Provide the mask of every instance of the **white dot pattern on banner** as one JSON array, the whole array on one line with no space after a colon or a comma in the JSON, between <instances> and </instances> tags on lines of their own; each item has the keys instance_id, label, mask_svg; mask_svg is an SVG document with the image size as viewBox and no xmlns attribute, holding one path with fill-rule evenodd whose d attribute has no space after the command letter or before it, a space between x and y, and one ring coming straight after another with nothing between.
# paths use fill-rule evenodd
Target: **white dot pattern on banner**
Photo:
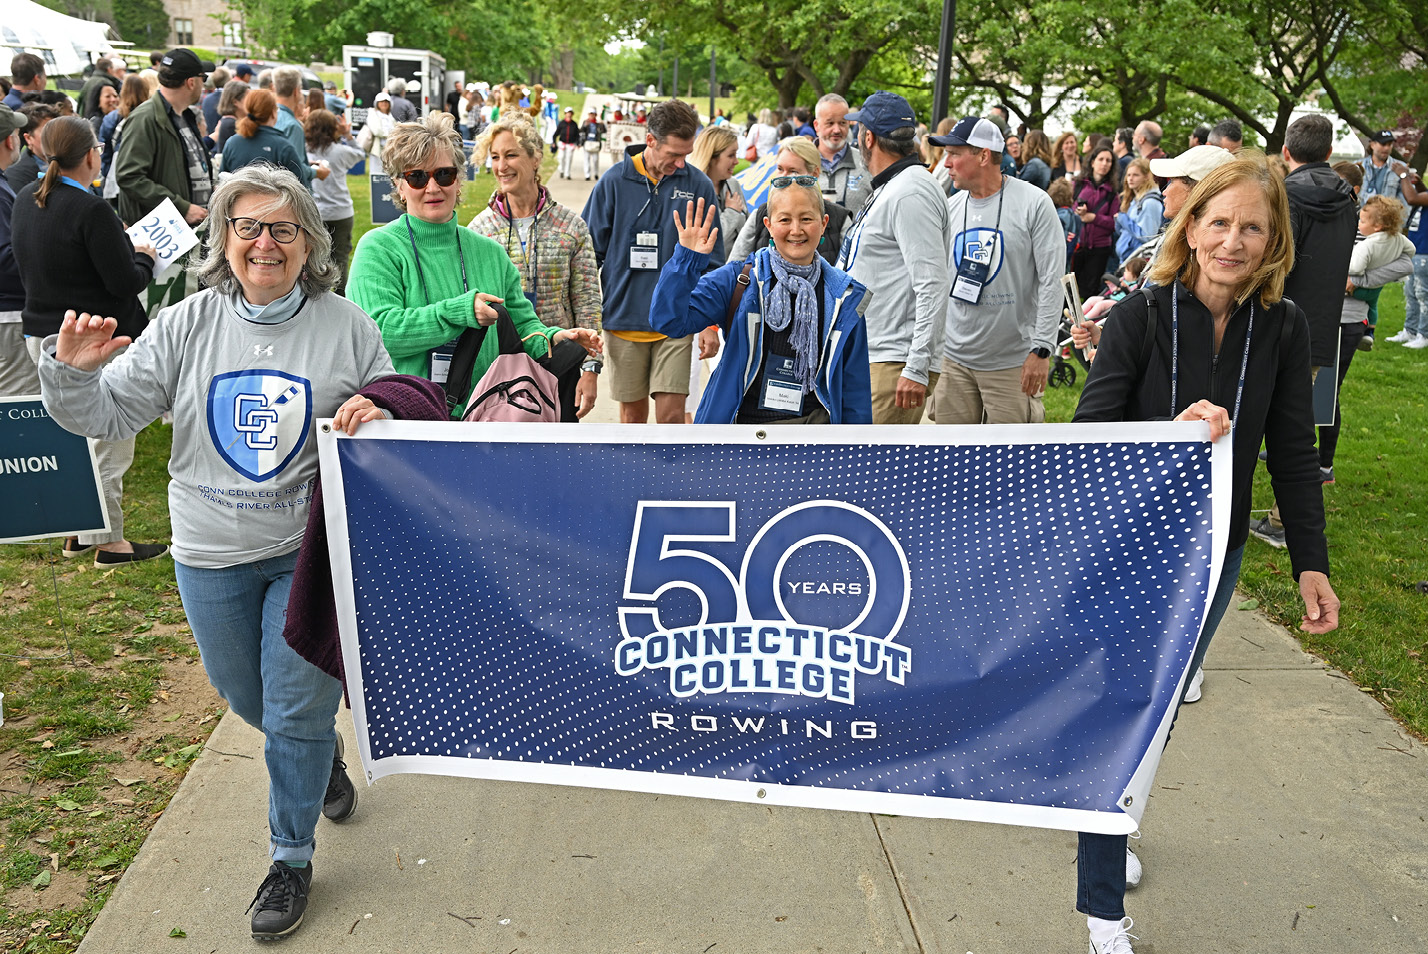
<instances>
[{"instance_id":1,"label":"white dot pattern on banner","mask_svg":"<svg viewBox=\"0 0 1428 954\"><path fill-rule=\"evenodd\" d=\"M817 445L813 446L472 444L368 440L341 443L372 754L492 758L1109 811L1143 755L1192 651L1208 588L1211 545L1210 450L1199 443L1053 444L974 446ZM799 696L733 692L675 699L666 669L620 677L613 668L624 575L638 501L737 501L735 542L697 545L738 575L744 550L760 527L788 506L820 498L846 501L882 519L908 556L913 596L897 642L912 649L906 686L859 673L854 706ZM799 573L849 573L847 550L833 545L798 552ZM659 603L666 627L696 623L699 603L677 589ZM852 722L876 722L876 738L853 738ZM674 713L674 729L652 727L652 712ZM716 731L693 729L692 716L713 717Z\"/></svg>"}]
</instances>

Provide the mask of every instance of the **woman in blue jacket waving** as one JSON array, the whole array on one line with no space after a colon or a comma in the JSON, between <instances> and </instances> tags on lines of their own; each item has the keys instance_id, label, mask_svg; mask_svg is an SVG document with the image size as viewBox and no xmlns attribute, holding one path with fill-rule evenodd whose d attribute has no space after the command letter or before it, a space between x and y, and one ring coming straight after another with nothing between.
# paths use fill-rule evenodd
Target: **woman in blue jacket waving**
<instances>
[{"instance_id":1,"label":"woman in blue jacket waving","mask_svg":"<svg viewBox=\"0 0 1428 954\"><path fill-rule=\"evenodd\" d=\"M706 274L707 261L717 239L717 207L689 201L684 218L674 213L680 244L661 274L651 303L650 326L669 337L682 337L717 324L725 334L726 348L696 412L695 423L783 424L788 423L871 423L871 397L866 332L862 312L866 288L819 256L817 251L828 221L816 176L782 176L773 178L765 221L772 245Z\"/></svg>"}]
</instances>

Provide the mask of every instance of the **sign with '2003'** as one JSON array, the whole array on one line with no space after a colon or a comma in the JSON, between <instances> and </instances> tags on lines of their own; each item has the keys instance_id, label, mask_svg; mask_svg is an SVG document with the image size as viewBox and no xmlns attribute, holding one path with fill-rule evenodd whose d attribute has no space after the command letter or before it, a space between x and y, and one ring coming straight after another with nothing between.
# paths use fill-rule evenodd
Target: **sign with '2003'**
<instances>
[{"instance_id":1,"label":"sign with '2003'","mask_svg":"<svg viewBox=\"0 0 1428 954\"><path fill-rule=\"evenodd\" d=\"M1191 424L982 427L510 426L374 421L353 437L318 433L345 668L367 777L414 771L1115 832L1136 828L1222 556L1227 456Z\"/></svg>"}]
</instances>

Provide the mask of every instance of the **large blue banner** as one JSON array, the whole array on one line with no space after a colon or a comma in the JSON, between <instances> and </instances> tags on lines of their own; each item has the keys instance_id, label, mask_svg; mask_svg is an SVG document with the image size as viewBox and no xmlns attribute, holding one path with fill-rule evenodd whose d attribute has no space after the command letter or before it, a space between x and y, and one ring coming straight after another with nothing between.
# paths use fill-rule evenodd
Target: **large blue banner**
<instances>
[{"instance_id":1,"label":"large blue banner","mask_svg":"<svg viewBox=\"0 0 1428 954\"><path fill-rule=\"evenodd\" d=\"M1136 828L1222 558L1230 454L1198 424L984 427L678 427L473 425L378 422L352 438L323 432L319 442L346 668L367 779L413 771L1114 832Z\"/></svg>"}]
</instances>

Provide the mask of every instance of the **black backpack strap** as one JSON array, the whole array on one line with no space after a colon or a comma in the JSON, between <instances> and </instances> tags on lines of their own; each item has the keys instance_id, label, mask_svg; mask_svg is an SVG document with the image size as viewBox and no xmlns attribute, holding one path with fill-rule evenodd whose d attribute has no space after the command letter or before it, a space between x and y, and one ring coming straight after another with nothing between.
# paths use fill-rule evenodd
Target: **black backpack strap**
<instances>
[{"instance_id":1,"label":"black backpack strap","mask_svg":"<svg viewBox=\"0 0 1428 954\"><path fill-rule=\"evenodd\" d=\"M1147 370L1157 330L1158 320L1158 302L1151 287L1142 287L1141 292L1147 298L1147 319L1142 344L1139 365L1142 378Z\"/></svg>"},{"instance_id":2,"label":"black backpack strap","mask_svg":"<svg viewBox=\"0 0 1428 954\"><path fill-rule=\"evenodd\" d=\"M483 346L488 327L479 325L465 329L459 338L449 366L446 386L448 412L452 413L466 402L472 387L471 377L477 358ZM500 346L500 353L521 353L523 349L520 339L508 311L503 304L494 302L490 305L498 312L496 324Z\"/></svg>"}]
</instances>

